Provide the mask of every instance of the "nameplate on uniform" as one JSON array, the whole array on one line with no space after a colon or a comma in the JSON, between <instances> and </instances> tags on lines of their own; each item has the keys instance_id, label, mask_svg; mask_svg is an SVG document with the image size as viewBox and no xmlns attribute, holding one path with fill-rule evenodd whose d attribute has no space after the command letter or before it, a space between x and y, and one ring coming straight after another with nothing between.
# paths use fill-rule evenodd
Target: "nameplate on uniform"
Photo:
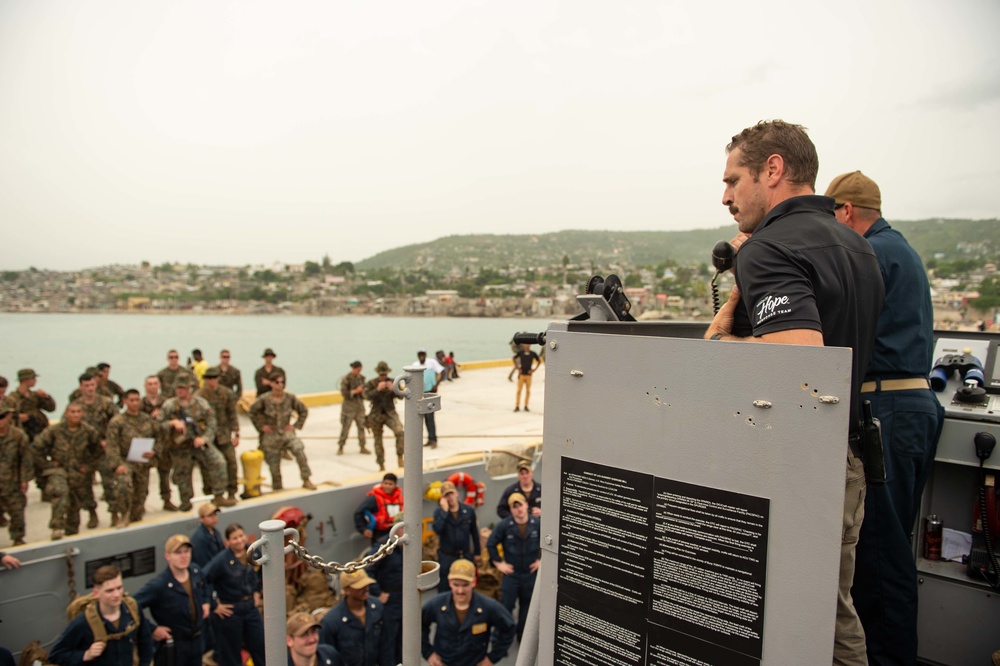
<instances>
[{"instance_id":1,"label":"nameplate on uniform","mask_svg":"<svg viewBox=\"0 0 1000 666\"><path fill-rule=\"evenodd\" d=\"M473 625L471 631L473 635L481 634L486 632L488 628L488 624L484 622Z\"/></svg>"}]
</instances>

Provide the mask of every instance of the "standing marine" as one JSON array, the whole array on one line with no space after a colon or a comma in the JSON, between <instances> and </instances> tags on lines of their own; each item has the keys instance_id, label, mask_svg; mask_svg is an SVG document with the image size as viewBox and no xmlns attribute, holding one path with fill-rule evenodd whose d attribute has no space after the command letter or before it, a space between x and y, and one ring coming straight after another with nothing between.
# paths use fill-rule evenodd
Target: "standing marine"
<instances>
[{"instance_id":1,"label":"standing marine","mask_svg":"<svg viewBox=\"0 0 1000 666\"><path fill-rule=\"evenodd\" d=\"M383 428L387 425L395 436L398 467L403 467L404 441L404 430L395 409L395 401L397 397L393 390L393 379L387 375L392 371L385 361L380 361L376 366L375 370L378 376L368 381L365 385L363 394L365 398L371 402L371 406L367 421L373 432L376 461L379 466L380 471L385 471L385 458L382 438Z\"/></svg>"},{"instance_id":2,"label":"standing marine","mask_svg":"<svg viewBox=\"0 0 1000 666\"><path fill-rule=\"evenodd\" d=\"M361 454L367 454L371 452L366 448L364 391L365 377L361 374L362 364L359 360L350 363L351 371L342 377L340 383L340 391L343 398L341 413L341 431L338 443L337 455L342 455L352 423L356 425Z\"/></svg>"}]
</instances>

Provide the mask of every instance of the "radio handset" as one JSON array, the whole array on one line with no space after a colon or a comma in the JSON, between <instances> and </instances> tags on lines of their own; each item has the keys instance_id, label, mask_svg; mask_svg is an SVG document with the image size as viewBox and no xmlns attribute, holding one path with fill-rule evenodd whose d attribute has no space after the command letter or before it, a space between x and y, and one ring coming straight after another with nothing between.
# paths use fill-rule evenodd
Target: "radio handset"
<instances>
[{"instance_id":1,"label":"radio handset","mask_svg":"<svg viewBox=\"0 0 1000 666\"><path fill-rule=\"evenodd\" d=\"M714 312L717 314L720 308L720 300L716 281L722 273L732 268L735 251L731 244L726 241L719 241L714 247L712 251L712 263L717 271L710 284L712 296Z\"/></svg>"}]
</instances>

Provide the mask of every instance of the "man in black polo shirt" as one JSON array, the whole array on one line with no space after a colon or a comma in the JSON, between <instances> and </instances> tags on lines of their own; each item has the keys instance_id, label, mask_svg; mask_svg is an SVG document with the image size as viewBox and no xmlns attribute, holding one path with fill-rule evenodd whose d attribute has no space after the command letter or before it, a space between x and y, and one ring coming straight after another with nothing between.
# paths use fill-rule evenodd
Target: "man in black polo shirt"
<instances>
[{"instance_id":1,"label":"man in black polo shirt","mask_svg":"<svg viewBox=\"0 0 1000 666\"><path fill-rule=\"evenodd\" d=\"M869 243L834 218L834 199L814 195L819 156L803 127L776 120L751 126L735 136L727 147L728 157L724 174L725 189L722 202L738 222L740 234L734 239L736 287L705 333L707 339L845 347L853 348L850 434L852 443L847 452L843 535L833 663L867 665L864 633L851 599L855 551L863 515L865 480L863 466L854 449L860 429L860 386L871 357L878 317L882 306L884 291L878 263Z\"/></svg>"}]
</instances>

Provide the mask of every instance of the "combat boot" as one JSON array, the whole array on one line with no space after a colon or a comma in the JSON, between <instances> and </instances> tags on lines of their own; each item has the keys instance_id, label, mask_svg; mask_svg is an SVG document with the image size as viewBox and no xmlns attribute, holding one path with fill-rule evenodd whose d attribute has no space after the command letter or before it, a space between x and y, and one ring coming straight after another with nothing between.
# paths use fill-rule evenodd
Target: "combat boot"
<instances>
[{"instance_id":1,"label":"combat boot","mask_svg":"<svg viewBox=\"0 0 1000 666\"><path fill-rule=\"evenodd\" d=\"M169 512L175 512L179 510L179 508L171 502L169 498L164 500L163 509Z\"/></svg>"},{"instance_id":2,"label":"combat boot","mask_svg":"<svg viewBox=\"0 0 1000 666\"><path fill-rule=\"evenodd\" d=\"M122 512L113 523L114 528L118 529L127 528L130 522L128 515Z\"/></svg>"},{"instance_id":3,"label":"combat boot","mask_svg":"<svg viewBox=\"0 0 1000 666\"><path fill-rule=\"evenodd\" d=\"M15 540L14 539L13 545L16 546L22 546L26 543L23 538L19 538Z\"/></svg>"},{"instance_id":4,"label":"combat boot","mask_svg":"<svg viewBox=\"0 0 1000 666\"><path fill-rule=\"evenodd\" d=\"M55 541L60 540L64 537L64 530L60 529L53 529L51 533L51 540Z\"/></svg>"},{"instance_id":5,"label":"combat boot","mask_svg":"<svg viewBox=\"0 0 1000 666\"><path fill-rule=\"evenodd\" d=\"M386 468L385 467L384 463L379 463L379 470L381 471L385 471Z\"/></svg>"},{"instance_id":6,"label":"combat boot","mask_svg":"<svg viewBox=\"0 0 1000 666\"><path fill-rule=\"evenodd\" d=\"M342 445L338 447L338 449L336 455L343 455L344 451L344 447Z\"/></svg>"},{"instance_id":7,"label":"combat boot","mask_svg":"<svg viewBox=\"0 0 1000 666\"><path fill-rule=\"evenodd\" d=\"M309 478L303 480L303 486L301 486L305 489L312 490L316 490L316 487Z\"/></svg>"},{"instance_id":8,"label":"combat boot","mask_svg":"<svg viewBox=\"0 0 1000 666\"><path fill-rule=\"evenodd\" d=\"M401 468L404 466L404 459L402 455L398 455L397 458L398 465L397 466Z\"/></svg>"},{"instance_id":9,"label":"combat boot","mask_svg":"<svg viewBox=\"0 0 1000 666\"><path fill-rule=\"evenodd\" d=\"M189 511L193 508L191 503L189 501L187 502L182 502L182 503L178 508L178 510L184 512Z\"/></svg>"},{"instance_id":10,"label":"combat boot","mask_svg":"<svg viewBox=\"0 0 1000 666\"><path fill-rule=\"evenodd\" d=\"M364 454L371 454L371 450L367 448L363 445L361 445L359 452L359 453Z\"/></svg>"},{"instance_id":11,"label":"combat boot","mask_svg":"<svg viewBox=\"0 0 1000 666\"><path fill-rule=\"evenodd\" d=\"M98 527L99 521L96 510L92 508L89 512L89 519L86 526L92 529Z\"/></svg>"},{"instance_id":12,"label":"combat boot","mask_svg":"<svg viewBox=\"0 0 1000 666\"><path fill-rule=\"evenodd\" d=\"M232 499L220 494L221 495L215 495L212 501L213 504L218 507L227 507L234 506L237 502L234 498Z\"/></svg>"}]
</instances>

